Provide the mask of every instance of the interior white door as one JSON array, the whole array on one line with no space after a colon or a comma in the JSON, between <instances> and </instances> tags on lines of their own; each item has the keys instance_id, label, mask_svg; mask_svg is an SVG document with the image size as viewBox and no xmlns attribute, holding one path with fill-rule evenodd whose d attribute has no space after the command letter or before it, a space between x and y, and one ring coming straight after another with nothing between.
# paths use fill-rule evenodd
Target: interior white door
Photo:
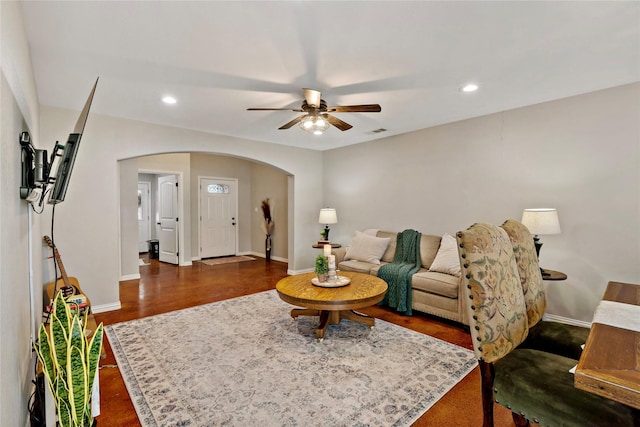
<instances>
[{"instance_id":1,"label":"interior white door","mask_svg":"<svg viewBox=\"0 0 640 427\"><path fill-rule=\"evenodd\" d=\"M158 177L158 199L159 229L158 235L159 245L159 261L175 264L179 264L178 239L178 195L177 176L174 175Z\"/></svg>"},{"instance_id":2,"label":"interior white door","mask_svg":"<svg viewBox=\"0 0 640 427\"><path fill-rule=\"evenodd\" d=\"M222 179L200 178L200 258L206 258L232 255L236 255L237 193L237 181L232 179Z\"/></svg>"},{"instance_id":3,"label":"interior white door","mask_svg":"<svg viewBox=\"0 0 640 427\"><path fill-rule=\"evenodd\" d=\"M138 182L138 209L137 213L138 219L138 247L139 253L147 252L149 248L148 244L151 234L150 205L150 189L151 183L147 182Z\"/></svg>"}]
</instances>

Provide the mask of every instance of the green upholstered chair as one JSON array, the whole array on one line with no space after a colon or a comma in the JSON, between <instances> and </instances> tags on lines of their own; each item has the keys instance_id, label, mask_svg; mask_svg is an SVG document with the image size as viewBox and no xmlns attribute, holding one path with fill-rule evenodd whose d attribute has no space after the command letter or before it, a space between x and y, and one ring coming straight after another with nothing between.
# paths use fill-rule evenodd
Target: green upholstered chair
<instances>
[{"instance_id":1,"label":"green upholstered chair","mask_svg":"<svg viewBox=\"0 0 640 427\"><path fill-rule=\"evenodd\" d=\"M589 329L582 327L555 322L542 320L546 307L546 298L543 286L543 279L541 274L533 238L527 227L518 221L510 219L503 223L501 227L506 231L510 238L524 295L527 313L529 331L527 339L519 347L541 350L575 359L579 359L581 352L589 333Z\"/></svg>"},{"instance_id":2,"label":"green upholstered chair","mask_svg":"<svg viewBox=\"0 0 640 427\"><path fill-rule=\"evenodd\" d=\"M512 410L514 422L518 426L528 426L530 420L545 426L633 426L639 424L638 412L626 406L577 389L569 369L577 364L577 360L559 355L534 349L517 348L525 341L529 332L527 310L511 241L505 230L490 224L478 223L457 234L467 308L469 313L470 328L474 351L480 365L483 414L483 427L493 427L493 401Z\"/></svg>"}]
</instances>

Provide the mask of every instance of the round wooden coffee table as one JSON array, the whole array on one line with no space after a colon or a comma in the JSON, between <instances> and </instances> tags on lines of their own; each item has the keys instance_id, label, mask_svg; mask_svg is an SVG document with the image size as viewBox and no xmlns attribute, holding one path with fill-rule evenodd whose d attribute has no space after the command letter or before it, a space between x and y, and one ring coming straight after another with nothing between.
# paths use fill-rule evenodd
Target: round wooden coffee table
<instances>
[{"instance_id":1,"label":"round wooden coffee table","mask_svg":"<svg viewBox=\"0 0 640 427\"><path fill-rule=\"evenodd\" d=\"M276 284L276 290L282 300L293 305L306 307L302 309L295 308L291 312L291 316L295 318L302 315L320 317L320 324L316 331L317 339L322 342L327 327L332 324L339 324L342 319L347 319L374 327L375 318L356 312L353 310L371 306L381 301L387 290L386 282L375 276L351 272L339 272L340 276L348 277L351 282L347 286L332 288L327 288L313 285L310 280L317 276L313 273L290 276L282 279Z\"/></svg>"}]
</instances>

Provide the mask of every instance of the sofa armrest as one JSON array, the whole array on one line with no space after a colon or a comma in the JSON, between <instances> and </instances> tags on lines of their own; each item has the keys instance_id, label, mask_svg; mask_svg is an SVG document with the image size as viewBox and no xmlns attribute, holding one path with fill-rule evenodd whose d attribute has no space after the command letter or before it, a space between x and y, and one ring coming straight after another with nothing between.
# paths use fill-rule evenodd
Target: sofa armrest
<instances>
[{"instance_id":1,"label":"sofa armrest","mask_svg":"<svg viewBox=\"0 0 640 427\"><path fill-rule=\"evenodd\" d=\"M331 253L336 257L336 261L335 259L336 265L345 260L344 259L346 254L347 248L345 247L340 247L342 248L338 248L332 249Z\"/></svg>"}]
</instances>

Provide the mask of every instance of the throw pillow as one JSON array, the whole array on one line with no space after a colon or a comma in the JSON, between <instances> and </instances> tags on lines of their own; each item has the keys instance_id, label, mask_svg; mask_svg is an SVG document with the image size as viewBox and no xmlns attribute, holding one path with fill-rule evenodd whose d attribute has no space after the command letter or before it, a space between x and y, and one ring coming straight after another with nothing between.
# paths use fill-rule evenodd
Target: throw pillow
<instances>
[{"instance_id":1,"label":"throw pillow","mask_svg":"<svg viewBox=\"0 0 640 427\"><path fill-rule=\"evenodd\" d=\"M456 238L446 233L441 240L440 246L433 262L428 271L438 272L455 276L461 276L461 271Z\"/></svg>"},{"instance_id":2,"label":"throw pillow","mask_svg":"<svg viewBox=\"0 0 640 427\"><path fill-rule=\"evenodd\" d=\"M379 230L380 229L364 229L366 230L362 231L363 233L371 236L376 237Z\"/></svg>"},{"instance_id":3,"label":"throw pillow","mask_svg":"<svg viewBox=\"0 0 640 427\"><path fill-rule=\"evenodd\" d=\"M354 260L368 262L374 264L380 264L380 260L389 244L390 238L382 238L374 237L356 230L352 243L347 249L345 256L345 260L353 259Z\"/></svg>"}]
</instances>

